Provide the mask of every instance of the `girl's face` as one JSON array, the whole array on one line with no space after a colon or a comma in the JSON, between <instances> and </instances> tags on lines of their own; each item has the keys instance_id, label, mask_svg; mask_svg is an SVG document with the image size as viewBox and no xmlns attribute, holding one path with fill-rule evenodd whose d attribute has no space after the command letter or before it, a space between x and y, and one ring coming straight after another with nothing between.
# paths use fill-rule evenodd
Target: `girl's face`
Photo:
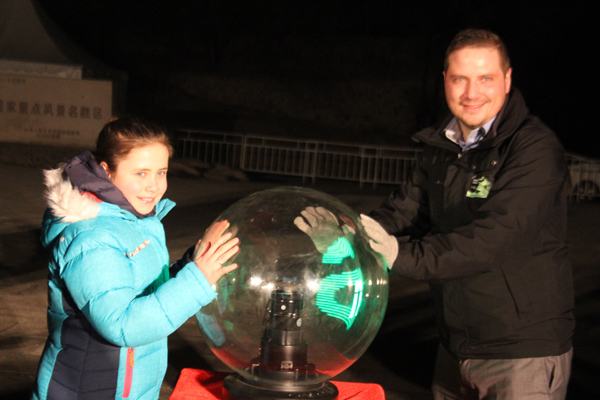
<instances>
[{"instance_id":1,"label":"girl's face","mask_svg":"<svg viewBox=\"0 0 600 400\"><path fill-rule=\"evenodd\" d=\"M160 143L155 143L141 147L135 148L119 163L114 171L110 171L105 161L99 164L104 168L113 184L120 190L135 210L141 214L146 214L152 211L155 205L159 202L166 191L167 187L167 175L169 156L169 152L166 146Z\"/></svg>"}]
</instances>

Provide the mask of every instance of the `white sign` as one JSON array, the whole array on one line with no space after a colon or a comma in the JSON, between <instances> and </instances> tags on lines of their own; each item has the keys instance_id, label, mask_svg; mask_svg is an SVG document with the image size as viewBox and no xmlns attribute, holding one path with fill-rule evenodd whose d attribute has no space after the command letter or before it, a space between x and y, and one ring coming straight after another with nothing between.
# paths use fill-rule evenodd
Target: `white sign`
<instances>
[{"instance_id":1,"label":"white sign","mask_svg":"<svg viewBox=\"0 0 600 400\"><path fill-rule=\"evenodd\" d=\"M94 148L97 136L103 126L112 117L112 81L70 79L0 74L0 141L36 144L48 144Z\"/></svg>"}]
</instances>

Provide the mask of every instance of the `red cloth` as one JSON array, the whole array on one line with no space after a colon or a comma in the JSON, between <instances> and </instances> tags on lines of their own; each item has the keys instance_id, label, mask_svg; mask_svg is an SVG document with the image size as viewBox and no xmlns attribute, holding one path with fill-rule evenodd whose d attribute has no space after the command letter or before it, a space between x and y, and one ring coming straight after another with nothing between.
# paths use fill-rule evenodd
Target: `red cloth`
<instances>
[{"instance_id":1,"label":"red cloth","mask_svg":"<svg viewBox=\"0 0 600 400\"><path fill-rule=\"evenodd\" d=\"M228 374L226 373L186 368L181 371L180 377L169 400L221 400L222 381ZM338 389L339 393L338 400L385 400L385 395L382 387L378 384L346 382L331 381Z\"/></svg>"}]
</instances>

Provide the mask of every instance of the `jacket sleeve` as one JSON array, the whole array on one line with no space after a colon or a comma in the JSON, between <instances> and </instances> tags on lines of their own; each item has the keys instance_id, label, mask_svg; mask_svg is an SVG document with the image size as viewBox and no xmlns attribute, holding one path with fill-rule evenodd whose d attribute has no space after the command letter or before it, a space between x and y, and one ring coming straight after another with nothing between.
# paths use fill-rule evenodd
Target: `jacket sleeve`
<instances>
[{"instance_id":1,"label":"jacket sleeve","mask_svg":"<svg viewBox=\"0 0 600 400\"><path fill-rule=\"evenodd\" d=\"M62 277L74 301L97 332L108 341L116 345L131 347L147 344L166 337L173 332L202 307L210 302L216 295L204 276L194 263L189 263L183 267L176 277L165 282L153 293L137 296L135 289L135 278L128 259L121 251L114 234L99 229L95 229L80 233L69 246L69 250L65 254L65 262Z\"/></svg>"},{"instance_id":2,"label":"jacket sleeve","mask_svg":"<svg viewBox=\"0 0 600 400\"><path fill-rule=\"evenodd\" d=\"M488 197L476 210L476 219L447 233L428 234L420 238L399 238L399 253L392 269L407 278L435 282L475 276L499 268L520 268L529 262L553 264L556 260L565 256L564 236L566 221L566 205L569 188L569 175L561 144L551 132L530 129L517 133L507 145L507 154L496 176ZM404 213L403 208L396 205L395 212Z\"/></svg>"},{"instance_id":3,"label":"jacket sleeve","mask_svg":"<svg viewBox=\"0 0 600 400\"><path fill-rule=\"evenodd\" d=\"M421 167L423 154L420 152L417 162L412 170L407 181L403 183L388 196L386 197L378 207L369 213L369 216L376 220L388 233L397 237L402 242L406 242L411 239L417 239L422 237L431 229L429 221L429 205L426 187L427 175Z\"/></svg>"},{"instance_id":4,"label":"jacket sleeve","mask_svg":"<svg viewBox=\"0 0 600 400\"><path fill-rule=\"evenodd\" d=\"M192 259L195 249L195 245L187 249L182 258L172 263L169 268L169 274L171 278L175 277L179 271L189 263Z\"/></svg>"}]
</instances>

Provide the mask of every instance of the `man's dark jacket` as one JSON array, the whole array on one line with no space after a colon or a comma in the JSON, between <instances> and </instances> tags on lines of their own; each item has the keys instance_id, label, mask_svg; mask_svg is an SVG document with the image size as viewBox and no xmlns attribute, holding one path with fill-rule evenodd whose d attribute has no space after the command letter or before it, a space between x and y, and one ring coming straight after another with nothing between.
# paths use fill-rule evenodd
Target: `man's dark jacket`
<instances>
[{"instance_id":1,"label":"man's dark jacket","mask_svg":"<svg viewBox=\"0 0 600 400\"><path fill-rule=\"evenodd\" d=\"M392 270L411 279L430 282L436 309L442 344L459 359L475 358L484 359L539 357L563 354L571 348L574 327L572 273L566 241L567 199L570 188L569 174L562 147L555 135L538 119L530 115L519 92L513 89L488 133L477 147L461 153L460 147L445 137L444 130L452 116L447 117L438 130L428 129L415 134L414 139L425 145L408 181L392 193L371 215L391 234L399 239L399 253Z\"/></svg>"}]
</instances>

